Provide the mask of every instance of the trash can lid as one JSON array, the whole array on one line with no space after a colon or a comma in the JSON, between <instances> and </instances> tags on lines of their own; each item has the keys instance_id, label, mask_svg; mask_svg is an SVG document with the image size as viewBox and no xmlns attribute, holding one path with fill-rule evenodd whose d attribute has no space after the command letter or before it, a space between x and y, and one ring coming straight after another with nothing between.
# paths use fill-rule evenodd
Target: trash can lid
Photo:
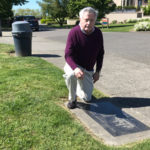
<instances>
[{"instance_id":1,"label":"trash can lid","mask_svg":"<svg viewBox=\"0 0 150 150\"><path fill-rule=\"evenodd\" d=\"M12 32L32 32L31 28L28 22L26 21L17 21L13 23L12 24Z\"/></svg>"}]
</instances>

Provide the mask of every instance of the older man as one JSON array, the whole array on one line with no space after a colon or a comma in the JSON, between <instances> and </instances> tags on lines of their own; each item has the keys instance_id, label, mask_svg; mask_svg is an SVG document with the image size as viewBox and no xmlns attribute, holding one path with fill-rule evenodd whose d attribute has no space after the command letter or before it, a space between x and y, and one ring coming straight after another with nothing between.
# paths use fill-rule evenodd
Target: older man
<instances>
[{"instance_id":1,"label":"older man","mask_svg":"<svg viewBox=\"0 0 150 150\"><path fill-rule=\"evenodd\" d=\"M75 26L69 33L66 46L65 53L65 57L66 63L64 69L65 74L64 75L67 87L69 91L69 97L68 108L71 109L76 108L77 101L76 98L78 96L82 99L87 102L91 101L93 88L93 83L94 83L98 80L99 80L100 75L100 71L102 67L104 51L103 44L103 37L101 32L98 28L94 26L97 18L98 12L94 9L90 7L85 7L87 8L82 9L79 14L80 18L80 22L79 25ZM96 63L96 69L94 72L94 67Z\"/></svg>"}]
</instances>

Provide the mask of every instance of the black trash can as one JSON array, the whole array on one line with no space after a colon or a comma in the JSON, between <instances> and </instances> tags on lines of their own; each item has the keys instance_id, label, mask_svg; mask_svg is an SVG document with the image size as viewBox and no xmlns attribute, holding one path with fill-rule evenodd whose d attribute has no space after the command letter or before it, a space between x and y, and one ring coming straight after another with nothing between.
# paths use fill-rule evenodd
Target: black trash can
<instances>
[{"instance_id":1,"label":"black trash can","mask_svg":"<svg viewBox=\"0 0 150 150\"><path fill-rule=\"evenodd\" d=\"M24 21L17 21L13 23L12 26L12 33L14 41L16 56L31 56L32 50L32 31L30 26L28 22Z\"/></svg>"}]
</instances>

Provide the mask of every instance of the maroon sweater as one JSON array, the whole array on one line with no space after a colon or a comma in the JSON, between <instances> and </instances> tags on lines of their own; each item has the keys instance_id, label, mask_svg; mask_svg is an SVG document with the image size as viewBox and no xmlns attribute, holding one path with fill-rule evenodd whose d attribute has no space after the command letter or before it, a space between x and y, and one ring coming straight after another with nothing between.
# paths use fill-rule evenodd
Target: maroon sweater
<instances>
[{"instance_id":1,"label":"maroon sweater","mask_svg":"<svg viewBox=\"0 0 150 150\"><path fill-rule=\"evenodd\" d=\"M104 51L103 44L103 37L101 32L96 26L94 32L89 35L84 34L81 30L79 25L77 25L70 31L68 37L65 52L65 57L66 61L70 66L73 70L79 65L89 71L93 71L94 70L94 66L96 63L96 71L98 72L100 71L102 67Z\"/></svg>"}]
</instances>

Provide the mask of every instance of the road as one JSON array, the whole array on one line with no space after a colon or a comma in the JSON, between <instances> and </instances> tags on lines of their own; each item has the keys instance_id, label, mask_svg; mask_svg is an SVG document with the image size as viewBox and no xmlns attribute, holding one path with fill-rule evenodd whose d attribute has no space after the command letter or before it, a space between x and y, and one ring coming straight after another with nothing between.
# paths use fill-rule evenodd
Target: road
<instances>
[{"instance_id":1,"label":"road","mask_svg":"<svg viewBox=\"0 0 150 150\"><path fill-rule=\"evenodd\" d=\"M120 97L141 97L146 98L150 97L150 91L149 93L150 85L150 66L149 68L150 62L150 41L149 43L150 36L150 32L144 32L116 33L118 32L107 33L103 33L104 39L105 54L103 68L101 74L101 80L96 83L96 87L100 90L107 94L111 96ZM43 46L47 53L51 53L54 57L46 58L44 59L49 59L52 63L56 64L58 67L63 68L64 62L63 56L68 33L70 29L52 29L51 31L43 32L35 32L33 36L42 38L44 40ZM48 46L44 46L46 41L47 44L48 42Z\"/></svg>"},{"instance_id":2,"label":"road","mask_svg":"<svg viewBox=\"0 0 150 150\"><path fill-rule=\"evenodd\" d=\"M103 33L104 39L105 57L100 79L95 85L96 88L109 95L113 97L129 97L146 98L150 98L150 91L149 93L150 85L150 41L149 43L150 36L150 32L130 32L128 33L112 32L107 33ZM64 63L65 63L64 58L64 53L65 45L69 31L69 29L50 29L46 31L43 29L39 32L33 32L32 44L33 54L35 54L42 57L46 60L63 69ZM4 33L4 37L6 41L9 41L9 38L13 39L11 36L7 36L6 37ZM11 43L13 43L11 39Z\"/></svg>"}]
</instances>

